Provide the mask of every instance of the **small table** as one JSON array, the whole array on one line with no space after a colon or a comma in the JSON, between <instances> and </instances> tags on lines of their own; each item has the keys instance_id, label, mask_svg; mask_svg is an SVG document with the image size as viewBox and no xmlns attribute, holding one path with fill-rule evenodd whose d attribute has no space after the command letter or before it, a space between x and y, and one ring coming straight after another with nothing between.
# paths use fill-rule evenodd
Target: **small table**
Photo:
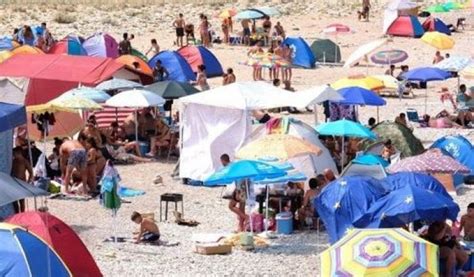
<instances>
[{"instance_id":1,"label":"small table","mask_svg":"<svg viewBox=\"0 0 474 277\"><path fill-rule=\"evenodd\" d=\"M165 212L165 221L167 220L168 208L168 202L174 202L175 206L175 211L178 211L178 202L181 202L181 214L184 216L183 194L173 193L165 193L160 196L160 223L162 220L162 203L166 201Z\"/></svg>"}]
</instances>

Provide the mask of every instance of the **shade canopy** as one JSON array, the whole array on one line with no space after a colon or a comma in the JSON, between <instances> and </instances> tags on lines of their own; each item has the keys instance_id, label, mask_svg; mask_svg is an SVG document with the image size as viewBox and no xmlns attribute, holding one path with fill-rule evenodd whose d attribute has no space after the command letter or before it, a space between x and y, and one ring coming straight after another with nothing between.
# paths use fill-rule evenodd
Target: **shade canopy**
<instances>
[{"instance_id":1,"label":"shade canopy","mask_svg":"<svg viewBox=\"0 0 474 277\"><path fill-rule=\"evenodd\" d=\"M169 81L163 81L161 82L157 82L147 86L144 88L147 90L157 94L165 99L176 99L193 94L197 93L200 91L188 83L183 82Z\"/></svg>"},{"instance_id":2,"label":"shade canopy","mask_svg":"<svg viewBox=\"0 0 474 277\"><path fill-rule=\"evenodd\" d=\"M23 105L19 105L0 102L0 132L2 132L13 129L18 126L25 124L27 120L25 107Z\"/></svg>"},{"instance_id":3,"label":"shade canopy","mask_svg":"<svg viewBox=\"0 0 474 277\"><path fill-rule=\"evenodd\" d=\"M422 82L435 81L445 80L451 77L451 74L443 70L437 68L429 67L421 67L410 70L403 74L404 78L405 78L410 81L418 81Z\"/></svg>"},{"instance_id":4,"label":"shade canopy","mask_svg":"<svg viewBox=\"0 0 474 277\"><path fill-rule=\"evenodd\" d=\"M33 197L46 196L50 194L48 192L27 183L2 172L0 172L0 206L1 206L23 199Z\"/></svg>"},{"instance_id":5,"label":"shade canopy","mask_svg":"<svg viewBox=\"0 0 474 277\"><path fill-rule=\"evenodd\" d=\"M342 136L349 137L354 137L371 139L375 139L376 135L370 130L364 126L359 123L344 119L332 122L324 123L316 127L316 131L322 135Z\"/></svg>"},{"instance_id":6,"label":"shade canopy","mask_svg":"<svg viewBox=\"0 0 474 277\"><path fill-rule=\"evenodd\" d=\"M384 87L384 84L380 79L369 76L355 76L353 77L348 77L340 79L335 82L331 84L331 87L338 90L343 88L350 87L354 87L354 86L363 88L369 90L375 90L380 89Z\"/></svg>"},{"instance_id":7,"label":"shade canopy","mask_svg":"<svg viewBox=\"0 0 474 277\"><path fill-rule=\"evenodd\" d=\"M435 67L445 71L458 72L464 69L469 66L469 65L474 63L473 59L469 57L457 56L452 56L448 58L447 58L436 64L433 66Z\"/></svg>"},{"instance_id":8,"label":"shade canopy","mask_svg":"<svg viewBox=\"0 0 474 277\"><path fill-rule=\"evenodd\" d=\"M447 35L446 34L434 31L435 32L426 32L421 38L422 41L435 48L439 50L453 49L455 43L454 39Z\"/></svg>"},{"instance_id":9,"label":"shade canopy","mask_svg":"<svg viewBox=\"0 0 474 277\"><path fill-rule=\"evenodd\" d=\"M67 96L72 95L84 97L93 101L97 103L103 103L107 100L111 98L111 96L104 91L99 89L93 88L92 87L80 86L81 87L74 88L62 94L62 96Z\"/></svg>"},{"instance_id":10,"label":"shade canopy","mask_svg":"<svg viewBox=\"0 0 474 277\"><path fill-rule=\"evenodd\" d=\"M344 68L348 68L353 66L359 62L362 59L376 50L384 45L388 42L388 40L384 38L385 39L381 39L370 42L362 45L358 47L358 49L352 53L346 61L344 65Z\"/></svg>"},{"instance_id":11,"label":"shade canopy","mask_svg":"<svg viewBox=\"0 0 474 277\"><path fill-rule=\"evenodd\" d=\"M372 91L359 87L349 87L338 90L341 95L345 100L335 101L340 104L353 105L381 106L385 105L386 101L382 98Z\"/></svg>"},{"instance_id":12,"label":"shade canopy","mask_svg":"<svg viewBox=\"0 0 474 277\"><path fill-rule=\"evenodd\" d=\"M134 89L125 91L118 94L106 101L107 105L112 107L133 108L143 108L147 107L160 106L164 104L165 100L160 96L152 92L148 91L144 89Z\"/></svg>"},{"instance_id":13,"label":"shade canopy","mask_svg":"<svg viewBox=\"0 0 474 277\"><path fill-rule=\"evenodd\" d=\"M438 259L438 248L436 245L424 240L417 236L402 229L355 229L350 231L339 241L321 254L322 274L320 275L325 277L334 276L405 276L409 277L428 276L439 276Z\"/></svg>"}]
</instances>

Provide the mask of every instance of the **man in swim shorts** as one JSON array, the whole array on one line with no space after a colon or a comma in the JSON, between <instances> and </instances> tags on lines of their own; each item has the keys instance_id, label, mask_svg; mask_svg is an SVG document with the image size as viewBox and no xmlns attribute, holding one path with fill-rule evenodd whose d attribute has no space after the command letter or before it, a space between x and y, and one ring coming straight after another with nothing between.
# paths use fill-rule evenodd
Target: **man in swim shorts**
<instances>
[{"instance_id":1,"label":"man in swim shorts","mask_svg":"<svg viewBox=\"0 0 474 277\"><path fill-rule=\"evenodd\" d=\"M87 194L87 186L84 184L87 180L87 153L83 145L79 141L75 140L65 140L61 145L59 151L62 177L65 188L65 191L68 195L70 192L70 183L73 171L75 169L80 172L81 177L82 181L82 192L84 195Z\"/></svg>"},{"instance_id":2,"label":"man in swim shorts","mask_svg":"<svg viewBox=\"0 0 474 277\"><path fill-rule=\"evenodd\" d=\"M177 40L176 38L176 43L178 47L182 47L184 45L183 42L184 33L185 21L182 13L180 13L177 19L174 21L173 26L174 26L176 30L176 34Z\"/></svg>"}]
</instances>

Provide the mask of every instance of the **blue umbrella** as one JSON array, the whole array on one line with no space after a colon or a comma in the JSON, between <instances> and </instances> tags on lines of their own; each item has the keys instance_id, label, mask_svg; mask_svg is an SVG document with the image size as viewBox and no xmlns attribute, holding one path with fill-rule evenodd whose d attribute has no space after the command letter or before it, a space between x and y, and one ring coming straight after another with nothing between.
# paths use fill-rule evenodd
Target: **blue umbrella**
<instances>
[{"instance_id":1,"label":"blue umbrella","mask_svg":"<svg viewBox=\"0 0 474 277\"><path fill-rule=\"evenodd\" d=\"M382 98L372 91L359 87L355 86L353 87L348 87L340 89L338 91L344 99L339 101L334 101L340 104L353 105L381 106L386 105L386 101Z\"/></svg>"},{"instance_id":2,"label":"blue umbrella","mask_svg":"<svg viewBox=\"0 0 474 277\"><path fill-rule=\"evenodd\" d=\"M352 222L356 219L365 214L371 205L383 196L386 192L380 181L371 177L365 176L354 176L350 177L342 177L332 182L326 186L315 200L314 205L326 228L330 238L330 242L334 243L344 235L348 229L352 228Z\"/></svg>"},{"instance_id":3,"label":"blue umbrella","mask_svg":"<svg viewBox=\"0 0 474 277\"><path fill-rule=\"evenodd\" d=\"M366 165L381 165L382 167L386 167L390 164L379 155L369 154L365 154L355 158L352 162L354 163Z\"/></svg>"},{"instance_id":4,"label":"blue umbrella","mask_svg":"<svg viewBox=\"0 0 474 277\"><path fill-rule=\"evenodd\" d=\"M229 184L233 182L248 179L252 181L257 181L262 180L268 178L275 178L285 176L287 172L275 166L263 162L251 160L240 160L235 162L231 163L227 166L219 170L206 179L203 183L207 186L217 186Z\"/></svg>"},{"instance_id":5,"label":"blue umbrella","mask_svg":"<svg viewBox=\"0 0 474 277\"><path fill-rule=\"evenodd\" d=\"M238 19L259 19L264 17L265 15L265 13L255 9L246 9L248 10L244 10L238 13L235 18Z\"/></svg>"},{"instance_id":6,"label":"blue umbrella","mask_svg":"<svg viewBox=\"0 0 474 277\"><path fill-rule=\"evenodd\" d=\"M431 191L441 194L448 198L452 199L451 195L447 192L444 186L433 176L421 173L409 172L401 172L399 173L393 174L386 177L383 184L388 191L393 191L401 188L407 185L412 185Z\"/></svg>"},{"instance_id":7,"label":"blue umbrella","mask_svg":"<svg viewBox=\"0 0 474 277\"><path fill-rule=\"evenodd\" d=\"M257 181L254 182L257 184L279 184L291 182L302 182L307 180L307 176L300 172L289 172L291 173L287 173L287 175L279 177L273 178L269 178Z\"/></svg>"},{"instance_id":8,"label":"blue umbrella","mask_svg":"<svg viewBox=\"0 0 474 277\"><path fill-rule=\"evenodd\" d=\"M455 220L460 210L458 205L450 198L448 198L439 193L422 188L409 184L391 192L374 203L366 213L353 221L354 226L361 228L384 228L403 227L410 223L418 220L435 221L443 221L447 219Z\"/></svg>"},{"instance_id":9,"label":"blue umbrella","mask_svg":"<svg viewBox=\"0 0 474 277\"><path fill-rule=\"evenodd\" d=\"M286 171L293 170L294 168L294 167L291 163L287 162L281 162L277 159L279 158L271 157L263 157L256 159L259 161L271 164L271 165L275 166L280 169Z\"/></svg>"},{"instance_id":10,"label":"blue umbrella","mask_svg":"<svg viewBox=\"0 0 474 277\"><path fill-rule=\"evenodd\" d=\"M98 103L104 103L109 99L112 97L104 91L96 88L81 86L82 87L75 88L68 91L63 94L62 96L77 95L88 99Z\"/></svg>"}]
</instances>

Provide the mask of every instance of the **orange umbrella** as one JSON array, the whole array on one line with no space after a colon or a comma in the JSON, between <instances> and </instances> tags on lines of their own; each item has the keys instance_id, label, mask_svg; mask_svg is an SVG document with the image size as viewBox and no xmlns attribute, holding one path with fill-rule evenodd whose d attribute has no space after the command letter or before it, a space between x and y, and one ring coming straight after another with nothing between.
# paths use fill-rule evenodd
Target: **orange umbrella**
<instances>
[{"instance_id":1,"label":"orange umbrella","mask_svg":"<svg viewBox=\"0 0 474 277\"><path fill-rule=\"evenodd\" d=\"M153 71L147 63L139 57L131 55L123 55L117 58L116 57L116 61L129 67L143 72L144 73L149 75L153 75ZM138 69L136 66L134 65L138 65Z\"/></svg>"},{"instance_id":2,"label":"orange umbrella","mask_svg":"<svg viewBox=\"0 0 474 277\"><path fill-rule=\"evenodd\" d=\"M12 53L9 51L0 51L0 63L1 63L6 60L12 56Z\"/></svg>"},{"instance_id":3,"label":"orange umbrella","mask_svg":"<svg viewBox=\"0 0 474 277\"><path fill-rule=\"evenodd\" d=\"M11 51L12 55L23 54L44 54L44 52L38 48L27 45L23 45L14 49Z\"/></svg>"}]
</instances>

